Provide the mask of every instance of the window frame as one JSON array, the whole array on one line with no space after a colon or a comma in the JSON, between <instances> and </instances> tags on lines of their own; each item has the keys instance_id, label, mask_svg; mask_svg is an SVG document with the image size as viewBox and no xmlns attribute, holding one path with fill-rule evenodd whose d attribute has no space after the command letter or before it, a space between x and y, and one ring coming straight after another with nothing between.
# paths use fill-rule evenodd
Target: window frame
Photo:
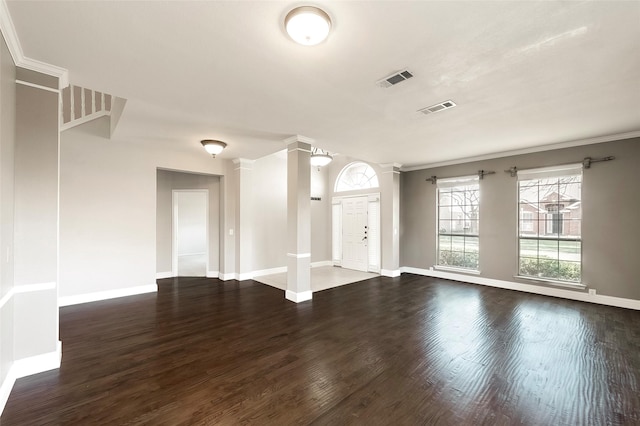
<instances>
[{"instance_id":1,"label":"window frame","mask_svg":"<svg viewBox=\"0 0 640 426\"><path fill-rule=\"evenodd\" d=\"M344 166L337 176L333 190L337 194L347 193L357 191L372 191L380 188L378 174L374 168L371 165L361 161L355 161ZM344 189L340 189L342 181L346 185L350 186L344 178L348 175L349 171L363 165L365 171L371 171L374 175L367 177L366 173L362 173L367 179L369 186L357 188Z\"/></svg>"},{"instance_id":2,"label":"window frame","mask_svg":"<svg viewBox=\"0 0 640 426\"><path fill-rule=\"evenodd\" d=\"M436 236L435 240L436 255L434 268L476 274L480 274L480 183L479 176L475 175L443 179L436 180ZM458 232L454 232L450 228L448 233L441 233L441 206L447 206L441 204L441 194L442 189L460 188L467 188L476 186L477 196L477 205L475 218L466 217L455 219L456 222L462 223L462 231ZM467 237L473 237L477 242L477 258L475 267L470 267L462 265L457 265L441 264L441 248L440 241L442 236L448 236L451 240L455 237L461 237L465 240L463 247L466 247L466 241ZM464 230L473 226L472 222L477 224L475 233L468 233ZM454 213L450 211L451 215L449 222L454 223ZM462 254L465 259L467 253L473 253L472 251L468 252L463 248ZM466 189L463 191L448 191L451 192L472 192ZM464 197L466 201L468 197L465 193ZM467 206L465 201L463 208Z\"/></svg>"},{"instance_id":3,"label":"window frame","mask_svg":"<svg viewBox=\"0 0 640 426\"><path fill-rule=\"evenodd\" d=\"M581 163L532 169L519 170L516 185L516 196L518 211L516 230L516 269L517 273L516 278L546 282L562 286L584 288L583 277L583 268L582 211L584 175ZM556 211L548 211L539 215L537 235L523 235L521 227L524 221L520 213L520 207L523 203L527 203L531 201L522 199L520 183L524 181L538 180L538 186L541 180L552 178L568 178L573 176L579 176L579 182L570 182L569 184L579 183L579 199L571 199L575 203L580 203L579 230L578 235L563 236L562 231L565 227L574 225L564 224L564 220L576 221L575 217L567 219L560 206ZM563 278L538 275L526 275L521 272L522 258L534 259L529 256L522 256L522 240L536 240L538 244L535 259L540 259L540 241L553 241L558 243L556 254L559 269L562 261L560 246L564 243L579 243L579 260L563 260L567 262L579 264L578 273L580 277L577 281ZM554 215L558 216L560 232L553 234ZM563 205L560 199L554 201L559 205ZM540 221L540 216L544 216L544 221ZM538 204L540 200L538 195Z\"/></svg>"}]
</instances>

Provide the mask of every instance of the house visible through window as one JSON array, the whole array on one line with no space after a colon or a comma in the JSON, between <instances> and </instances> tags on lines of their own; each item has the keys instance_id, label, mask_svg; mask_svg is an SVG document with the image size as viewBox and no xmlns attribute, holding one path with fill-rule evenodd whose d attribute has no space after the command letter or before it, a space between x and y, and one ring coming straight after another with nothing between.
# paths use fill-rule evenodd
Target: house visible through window
<instances>
[{"instance_id":1,"label":"house visible through window","mask_svg":"<svg viewBox=\"0 0 640 426\"><path fill-rule=\"evenodd\" d=\"M582 164L518 171L519 216L519 275L523 276L573 282L581 282L581 200Z\"/></svg>"},{"instance_id":2,"label":"house visible through window","mask_svg":"<svg viewBox=\"0 0 640 426\"><path fill-rule=\"evenodd\" d=\"M478 177L473 176L448 179L437 179L438 215L438 236L437 241L438 256L437 265L445 266L478 270L479 264L479 199L480 195Z\"/></svg>"}]
</instances>

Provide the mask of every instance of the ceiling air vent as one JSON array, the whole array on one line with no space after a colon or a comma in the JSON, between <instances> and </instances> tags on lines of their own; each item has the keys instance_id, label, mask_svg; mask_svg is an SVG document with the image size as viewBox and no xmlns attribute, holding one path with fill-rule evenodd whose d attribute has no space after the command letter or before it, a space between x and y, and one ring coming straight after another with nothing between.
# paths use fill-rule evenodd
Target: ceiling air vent
<instances>
[{"instance_id":1,"label":"ceiling air vent","mask_svg":"<svg viewBox=\"0 0 640 426\"><path fill-rule=\"evenodd\" d=\"M451 100L447 100L447 101L427 107L423 108L417 111L425 114L430 114L438 112L455 107L457 105Z\"/></svg>"},{"instance_id":2,"label":"ceiling air vent","mask_svg":"<svg viewBox=\"0 0 640 426\"><path fill-rule=\"evenodd\" d=\"M394 73L376 82L380 87L387 88L413 77L413 74L409 71L405 69L405 70Z\"/></svg>"}]
</instances>

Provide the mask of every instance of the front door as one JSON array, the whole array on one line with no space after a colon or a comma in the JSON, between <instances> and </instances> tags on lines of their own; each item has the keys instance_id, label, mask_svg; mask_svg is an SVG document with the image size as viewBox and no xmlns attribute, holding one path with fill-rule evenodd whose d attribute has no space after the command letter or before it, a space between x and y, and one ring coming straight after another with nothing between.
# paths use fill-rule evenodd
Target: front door
<instances>
[{"instance_id":1,"label":"front door","mask_svg":"<svg viewBox=\"0 0 640 426\"><path fill-rule=\"evenodd\" d=\"M366 272L368 264L368 243L367 239L368 211L368 196L356 197L344 198L342 206L342 232L343 250L342 267Z\"/></svg>"}]
</instances>

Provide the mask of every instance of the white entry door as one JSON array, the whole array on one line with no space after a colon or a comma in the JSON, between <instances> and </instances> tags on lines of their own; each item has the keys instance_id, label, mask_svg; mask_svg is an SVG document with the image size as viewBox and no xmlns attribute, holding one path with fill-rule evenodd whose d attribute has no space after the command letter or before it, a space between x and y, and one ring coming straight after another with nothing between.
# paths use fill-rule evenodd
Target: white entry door
<instances>
[{"instance_id":1,"label":"white entry door","mask_svg":"<svg viewBox=\"0 0 640 426\"><path fill-rule=\"evenodd\" d=\"M368 196L361 197L352 197L343 199L342 206L342 240L343 244L342 261L342 267L366 272L368 268Z\"/></svg>"}]
</instances>

